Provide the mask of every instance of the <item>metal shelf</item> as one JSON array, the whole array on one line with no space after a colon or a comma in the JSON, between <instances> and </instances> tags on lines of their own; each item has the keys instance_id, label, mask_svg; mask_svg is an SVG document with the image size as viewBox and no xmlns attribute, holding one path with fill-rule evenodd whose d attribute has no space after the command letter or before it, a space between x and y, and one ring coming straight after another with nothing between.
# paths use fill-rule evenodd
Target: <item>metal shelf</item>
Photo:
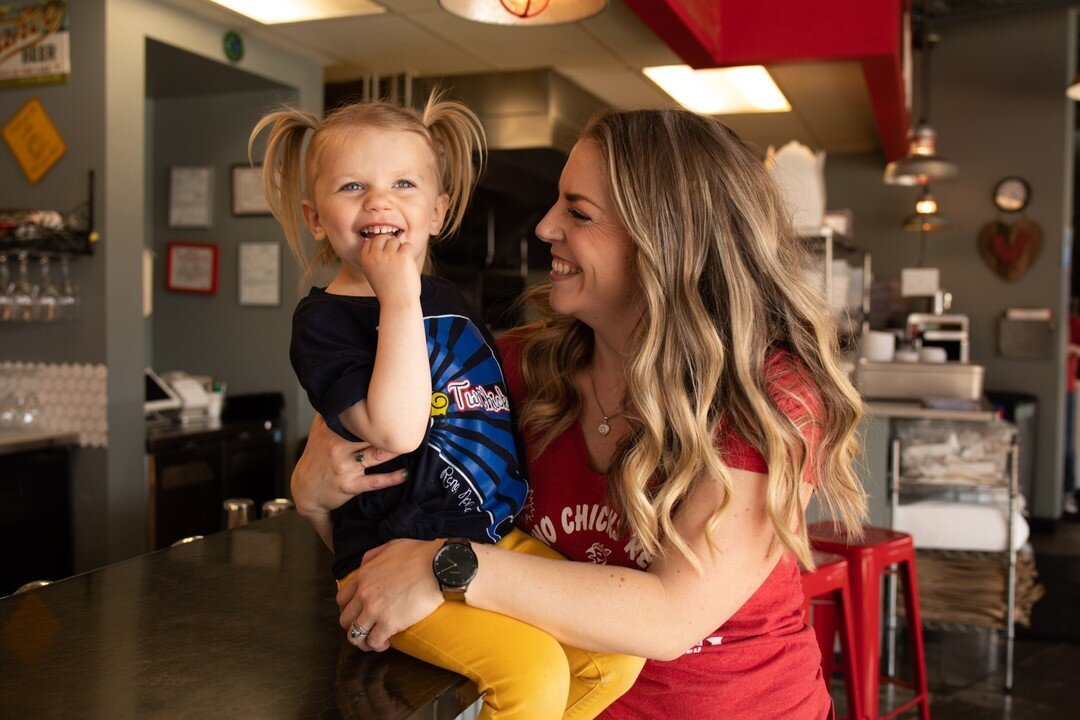
<instances>
[{"instance_id":1,"label":"metal shelf","mask_svg":"<svg viewBox=\"0 0 1080 720\"><path fill-rule=\"evenodd\" d=\"M1006 480L994 483L919 483L904 479L900 473L901 442L894 437L891 444L891 467L889 487L890 524L894 526L902 492L913 490L924 491L931 488L939 492L963 490L969 492L980 489L1006 489L1008 506L1006 540L1006 549L998 552L916 548L917 551L945 557L999 559L1007 566L1006 593L1006 621L997 629L1005 635L1005 690L1009 692L1013 689L1017 568L1017 551L1014 547L1014 527L1019 511L1019 444L1014 440L1008 452ZM889 610L888 657L890 674L894 671L896 616L896 584L894 576L889 576L887 595ZM960 632L968 632L967 628L994 629L989 626L952 622L924 622L924 626L944 630L954 627L964 629Z\"/></svg>"},{"instance_id":2,"label":"metal shelf","mask_svg":"<svg viewBox=\"0 0 1080 720\"><path fill-rule=\"evenodd\" d=\"M71 228L56 232L46 232L38 236L24 239L17 237L18 228L0 226L0 253L27 253L30 257L37 258L47 255L65 254L70 255L92 255L99 236L94 227L94 195L95 173L92 169L88 173L87 201L75 209L71 214L81 214L80 223L86 223L84 228Z\"/></svg>"}]
</instances>

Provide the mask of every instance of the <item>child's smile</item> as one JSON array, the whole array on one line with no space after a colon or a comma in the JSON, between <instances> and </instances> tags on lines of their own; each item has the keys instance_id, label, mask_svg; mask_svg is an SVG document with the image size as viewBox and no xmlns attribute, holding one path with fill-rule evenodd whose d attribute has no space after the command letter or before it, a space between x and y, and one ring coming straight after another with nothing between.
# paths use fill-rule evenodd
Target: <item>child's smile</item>
<instances>
[{"instance_id":1,"label":"child's smile","mask_svg":"<svg viewBox=\"0 0 1080 720\"><path fill-rule=\"evenodd\" d=\"M311 201L304 201L304 216L316 241L329 241L341 263L342 280L361 284L365 283L358 259L359 249L364 243L385 236L410 244L419 269L424 266L429 238L441 232L447 207L447 196L443 193L434 155L426 140L416 133L378 128L359 128L350 131L330 148L321 150Z\"/></svg>"}]
</instances>

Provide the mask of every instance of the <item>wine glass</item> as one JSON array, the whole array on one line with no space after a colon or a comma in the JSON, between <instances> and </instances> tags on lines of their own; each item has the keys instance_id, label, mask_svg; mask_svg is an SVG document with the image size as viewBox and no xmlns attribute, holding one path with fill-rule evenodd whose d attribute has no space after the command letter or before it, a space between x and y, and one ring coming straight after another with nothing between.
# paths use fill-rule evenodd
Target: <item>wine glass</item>
<instances>
[{"instance_id":1,"label":"wine glass","mask_svg":"<svg viewBox=\"0 0 1080 720\"><path fill-rule=\"evenodd\" d=\"M61 281L58 302L59 317L64 320L75 320L78 314L79 300L79 293L78 288L71 279L69 259L67 255L61 255Z\"/></svg>"},{"instance_id":2,"label":"wine glass","mask_svg":"<svg viewBox=\"0 0 1080 720\"><path fill-rule=\"evenodd\" d=\"M11 311L12 301L10 293L12 281L8 258L6 254L0 253L0 321L7 321L11 319L12 309Z\"/></svg>"},{"instance_id":3,"label":"wine glass","mask_svg":"<svg viewBox=\"0 0 1080 720\"><path fill-rule=\"evenodd\" d=\"M30 282L28 264L29 260L28 253L21 251L17 256L19 264L18 273L13 285L11 296L13 308L13 319L18 322L30 322L34 320L36 315L38 288Z\"/></svg>"},{"instance_id":4,"label":"wine glass","mask_svg":"<svg viewBox=\"0 0 1080 720\"><path fill-rule=\"evenodd\" d=\"M13 372L9 370L3 370L0 376L0 433L16 430L16 419L18 411L18 402L16 394L16 385Z\"/></svg>"},{"instance_id":5,"label":"wine glass","mask_svg":"<svg viewBox=\"0 0 1080 720\"><path fill-rule=\"evenodd\" d=\"M59 299L61 294L60 290L52 280L50 259L46 254L39 259L40 271L39 293L37 300L38 311L37 316L39 320L49 322L59 319Z\"/></svg>"}]
</instances>

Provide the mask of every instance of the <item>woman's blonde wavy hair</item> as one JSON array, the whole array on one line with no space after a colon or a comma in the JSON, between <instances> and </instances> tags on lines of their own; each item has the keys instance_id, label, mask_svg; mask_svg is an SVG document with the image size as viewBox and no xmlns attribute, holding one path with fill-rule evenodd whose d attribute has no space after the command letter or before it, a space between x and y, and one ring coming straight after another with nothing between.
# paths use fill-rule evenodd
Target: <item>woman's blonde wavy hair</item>
<instances>
[{"instance_id":1,"label":"woman's blonde wavy hair","mask_svg":"<svg viewBox=\"0 0 1080 720\"><path fill-rule=\"evenodd\" d=\"M311 113L290 106L265 115L252 130L248 144L249 161L257 137L265 128L270 127L263 159L263 178L264 190L271 212L284 229L290 248L305 271L305 278L321 266L334 266L339 262L329 242L321 243L315 255L309 259L302 232L301 200L315 201L312 195L320 161L325 154L336 152L349 141L349 133L358 129L373 128L415 133L426 141L431 150L441 185L440 191L448 195L448 219L439 238L450 236L460 227L472 189L483 166L486 147L484 130L477 116L463 104L443 99L437 91L431 95L422 111L384 101L350 103L334 109L321 120ZM310 130L312 134L305 151L304 140ZM474 167L473 154L480 156Z\"/></svg>"},{"instance_id":2,"label":"woman's blonde wavy hair","mask_svg":"<svg viewBox=\"0 0 1080 720\"><path fill-rule=\"evenodd\" d=\"M697 483L707 477L722 486L724 499L707 527L712 530L727 506L733 479L716 448L717 428L725 422L762 453L768 464L767 511L777 540L807 567L813 567L799 488L808 469L816 479L816 490L830 514L856 535L866 512L866 496L852 466L860 449L855 429L862 413L862 400L839 366L835 327L819 291L804 280L802 270L808 261L792 230L777 189L757 153L722 123L684 110L611 110L592 119L581 139L598 145L618 215L636 245L636 266L645 308L627 351L626 394L631 433L618 447L608 478L608 499L646 551L655 558L665 537L700 570L700 565L673 524L673 515ZM538 439L536 454L578 418L582 404L571 378L589 363L593 348L593 331L576 318L556 315L549 304L550 284L530 294L542 318L512 332L521 342L520 361L528 399L519 413L523 430ZM767 362L780 351L800 362L818 397L797 397L776 370L786 364Z\"/></svg>"}]
</instances>

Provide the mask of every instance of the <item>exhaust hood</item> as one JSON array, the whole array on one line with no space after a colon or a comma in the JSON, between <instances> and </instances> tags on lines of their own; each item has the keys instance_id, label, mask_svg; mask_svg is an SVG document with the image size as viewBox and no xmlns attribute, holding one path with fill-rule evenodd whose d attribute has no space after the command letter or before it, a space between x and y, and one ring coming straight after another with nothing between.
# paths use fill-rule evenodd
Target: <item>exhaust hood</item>
<instances>
[{"instance_id":1,"label":"exhaust hood","mask_svg":"<svg viewBox=\"0 0 1080 720\"><path fill-rule=\"evenodd\" d=\"M606 104L551 69L429 78L416 78L414 87L419 86L423 94L436 85L446 91L450 97L463 102L479 116L484 126L490 151L511 151L541 149L555 150L564 155L569 152L588 120Z\"/></svg>"}]
</instances>

